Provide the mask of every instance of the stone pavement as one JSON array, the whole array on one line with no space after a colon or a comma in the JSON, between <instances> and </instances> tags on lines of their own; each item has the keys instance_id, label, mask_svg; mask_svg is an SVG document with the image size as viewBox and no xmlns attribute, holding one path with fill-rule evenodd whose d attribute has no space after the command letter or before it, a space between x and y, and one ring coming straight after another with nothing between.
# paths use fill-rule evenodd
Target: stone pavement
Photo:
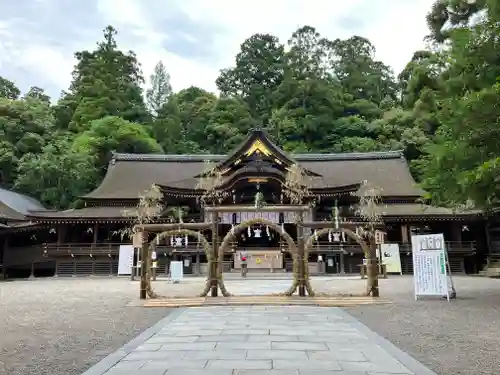
<instances>
[{"instance_id":1,"label":"stone pavement","mask_svg":"<svg viewBox=\"0 0 500 375\"><path fill-rule=\"evenodd\" d=\"M437 375L394 346L339 308L328 308L301 306L238 306L234 307L205 307L175 310L167 317L116 352L112 354L87 371L83 375L264 375L382 375L392 374Z\"/></svg>"}]
</instances>

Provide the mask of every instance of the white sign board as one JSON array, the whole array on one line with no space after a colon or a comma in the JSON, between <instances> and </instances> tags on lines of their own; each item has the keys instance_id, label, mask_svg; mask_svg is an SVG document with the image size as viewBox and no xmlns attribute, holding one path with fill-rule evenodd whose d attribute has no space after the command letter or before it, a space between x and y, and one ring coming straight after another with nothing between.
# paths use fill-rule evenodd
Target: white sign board
<instances>
[{"instance_id":1,"label":"white sign board","mask_svg":"<svg viewBox=\"0 0 500 375\"><path fill-rule=\"evenodd\" d=\"M170 273L171 281L174 283L178 283L182 281L183 277L183 262L181 261L172 261L170 264Z\"/></svg>"},{"instance_id":2,"label":"white sign board","mask_svg":"<svg viewBox=\"0 0 500 375\"><path fill-rule=\"evenodd\" d=\"M386 271L389 273L397 273L401 274L402 272L401 261L400 256L399 245L396 243L384 243L380 245L380 249L382 252L382 263L386 265ZM377 248L377 253L379 250Z\"/></svg>"},{"instance_id":3,"label":"white sign board","mask_svg":"<svg viewBox=\"0 0 500 375\"><path fill-rule=\"evenodd\" d=\"M133 245L120 245L119 249L118 270L118 275L131 275L134 252L134 248ZM132 258L132 263L131 261Z\"/></svg>"},{"instance_id":4,"label":"white sign board","mask_svg":"<svg viewBox=\"0 0 500 375\"><path fill-rule=\"evenodd\" d=\"M449 301L450 295L448 285L444 236L441 234L427 234L425 235L416 235L412 236L412 244L414 281L415 299L418 299L418 296L441 296L446 297Z\"/></svg>"}]
</instances>

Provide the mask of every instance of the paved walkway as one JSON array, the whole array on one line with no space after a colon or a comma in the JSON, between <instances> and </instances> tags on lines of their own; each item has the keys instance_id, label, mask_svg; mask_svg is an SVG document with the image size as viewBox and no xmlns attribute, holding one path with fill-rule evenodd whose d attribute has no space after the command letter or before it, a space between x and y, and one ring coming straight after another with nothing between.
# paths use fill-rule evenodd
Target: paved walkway
<instances>
[{"instance_id":1,"label":"paved walkway","mask_svg":"<svg viewBox=\"0 0 500 375\"><path fill-rule=\"evenodd\" d=\"M290 307L242 306L238 307L206 307L174 310L169 316L83 374L86 375L254 375L380 375L395 374L436 375L434 373L360 323L341 309L297 306Z\"/></svg>"}]
</instances>

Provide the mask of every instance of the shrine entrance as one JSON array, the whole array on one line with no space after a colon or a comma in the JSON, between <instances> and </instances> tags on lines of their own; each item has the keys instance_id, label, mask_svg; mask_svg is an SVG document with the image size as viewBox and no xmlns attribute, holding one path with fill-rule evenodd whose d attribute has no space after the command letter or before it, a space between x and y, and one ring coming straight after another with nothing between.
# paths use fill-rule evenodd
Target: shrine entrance
<instances>
[{"instance_id":1,"label":"shrine entrance","mask_svg":"<svg viewBox=\"0 0 500 375\"><path fill-rule=\"evenodd\" d=\"M269 249L278 249L280 245L281 241L280 236L272 230L270 230L269 225L257 224L256 225L250 226L236 238L236 243L239 248L244 248L248 250Z\"/></svg>"}]
</instances>

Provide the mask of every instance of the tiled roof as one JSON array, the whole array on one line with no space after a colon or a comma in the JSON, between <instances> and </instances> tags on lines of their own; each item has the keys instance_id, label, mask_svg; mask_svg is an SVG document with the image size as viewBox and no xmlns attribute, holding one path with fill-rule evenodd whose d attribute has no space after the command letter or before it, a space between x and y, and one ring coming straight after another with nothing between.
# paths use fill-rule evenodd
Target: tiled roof
<instances>
[{"instance_id":1,"label":"tiled roof","mask_svg":"<svg viewBox=\"0 0 500 375\"><path fill-rule=\"evenodd\" d=\"M159 155L115 154L108 168L107 174L99 187L87 195L86 198L97 199L135 199L141 193L155 183L159 185L190 189L195 187L195 176L202 172L205 167L204 161L209 160L215 162L224 160L226 155ZM318 186L342 186L356 184L366 180L372 185L382 189L382 194L386 196L420 196L423 192L415 183L409 171L408 165L401 152L397 151L384 152L333 154L298 154L292 156L302 167L323 176L316 179Z\"/></svg>"},{"instance_id":2,"label":"tiled roof","mask_svg":"<svg viewBox=\"0 0 500 375\"><path fill-rule=\"evenodd\" d=\"M0 188L0 218L3 218L13 220L23 220L28 213L32 210L45 210L42 204L34 198L8 190Z\"/></svg>"},{"instance_id":3,"label":"tiled roof","mask_svg":"<svg viewBox=\"0 0 500 375\"><path fill-rule=\"evenodd\" d=\"M478 215L483 214L481 210L455 211L448 208L431 206L417 203L406 203L390 204L380 205L380 214L384 217L394 217L417 216L436 217L470 215Z\"/></svg>"},{"instance_id":4,"label":"tiled roof","mask_svg":"<svg viewBox=\"0 0 500 375\"><path fill-rule=\"evenodd\" d=\"M135 209L133 207L111 206L97 206L93 207L87 207L80 209L72 209L61 211L50 210L40 211L31 211L29 215L31 217L53 219L64 219L68 218L79 219L86 219L103 218L118 219L116 218L125 219L127 216L127 211Z\"/></svg>"}]
</instances>

